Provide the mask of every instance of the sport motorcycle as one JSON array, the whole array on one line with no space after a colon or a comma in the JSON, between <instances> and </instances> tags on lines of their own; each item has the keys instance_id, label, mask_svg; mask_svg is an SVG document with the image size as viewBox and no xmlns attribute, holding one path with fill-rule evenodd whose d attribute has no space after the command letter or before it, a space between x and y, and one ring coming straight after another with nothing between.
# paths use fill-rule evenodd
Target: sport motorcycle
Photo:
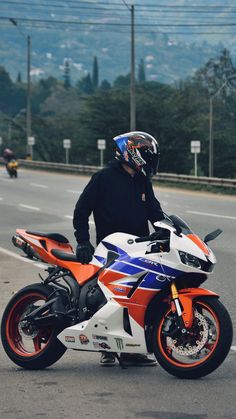
<instances>
[{"instance_id":1,"label":"sport motorcycle","mask_svg":"<svg viewBox=\"0 0 236 419\"><path fill-rule=\"evenodd\" d=\"M10 177L11 178L15 177L16 179L18 176L18 163L15 159L11 159L6 165L6 169Z\"/></svg>"},{"instance_id":2,"label":"sport motorcycle","mask_svg":"<svg viewBox=\"0 0 236 419\"><path fill-rule=\"evenodd\" d=\"M67 349L114 353L122 367L121 353L154 353L158 362L168 373L181 378L198 378L207 375L221 365L230 350L233 332L231 319L226 309L219 300L219 295L201 287L213 270L216 260L208 242L214 239L221 233L220 228L209 234L202 241L180 217L173 215L155 223L155 232L143 238L124 233L114 233L103 239L96 249L91 263L86 265L79 263L71 245L65 236L57 233L43 233L18 229L12 239L15 246L23 250L29 258L43 261L47 264L45 277L41 276L41 282L26 286L12 297L4 312L1 325L2 344L8 357L16 364L26 369L42 369L51 365L61 358Z\"/></svg>"}]
</instances>

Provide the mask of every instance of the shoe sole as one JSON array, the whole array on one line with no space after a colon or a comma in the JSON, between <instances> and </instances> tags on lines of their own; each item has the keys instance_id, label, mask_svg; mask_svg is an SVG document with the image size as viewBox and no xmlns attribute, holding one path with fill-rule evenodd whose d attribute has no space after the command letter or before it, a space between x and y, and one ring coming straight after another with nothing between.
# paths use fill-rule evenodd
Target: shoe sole
<instances>
[{"instance_id":1,"label":"shoe sole","mask_svg":"<svg viewBox=\"0 0 236 419\"><path fill-rule=\"evenodd\" d=\"M101 362L100 365L100 366L105 367L114 367L115 365L115 363L111 364L107 363L102 364Z\"/></svg>"},{"instance_id":2,"label":"shoe sole","mask_svg":"<svg viewBox=\"0 0 236 419\"><path fill-rule=\"evenodd\" d=\"M123 361L123 365L126 367L153 367L159 365L156 363L151 364L143 363L124 363Z\"/></svg>"}]
</instances>

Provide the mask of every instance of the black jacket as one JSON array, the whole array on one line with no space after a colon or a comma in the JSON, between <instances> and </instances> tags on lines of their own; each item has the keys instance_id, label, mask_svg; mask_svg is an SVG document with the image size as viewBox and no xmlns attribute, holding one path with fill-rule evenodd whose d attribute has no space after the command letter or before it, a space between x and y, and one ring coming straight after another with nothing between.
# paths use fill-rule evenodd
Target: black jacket
<instances>
[{"instance_id":1,"label":"black jacket","mask_svg":"<svg viewBox=\"0 0 236 419\"><path fill-rule=\"evenodd\" d=\"M133 177L124 170L120 162L115 160L109 163L107 167L94 174L81 195L76 205L74 212L73 225L75 229L75 236L78 243L89 240L89 229L88 220L91 213L93 212L98 243L105 237L110 234L116 232L122 232L140 236L149 235L148 220L152 222L165 218L164 217L161 207L153 192L151 181L144 177L143 175L137 174Z\"/></svg>"}]
</instances>

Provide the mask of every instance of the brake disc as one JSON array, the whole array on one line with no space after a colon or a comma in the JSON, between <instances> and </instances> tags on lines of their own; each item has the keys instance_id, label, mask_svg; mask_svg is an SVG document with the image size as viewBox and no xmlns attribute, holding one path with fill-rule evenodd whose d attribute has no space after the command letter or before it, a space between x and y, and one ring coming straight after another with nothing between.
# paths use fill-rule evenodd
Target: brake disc
<instances>
[{"instance_id":1,"label":"brake disc","mask_svg":"<svg viewBox=\"0 0 236 419\"><path fill-rule=\"evenodd\" d=\"M201 351L201 350L205 345L208 340L208 336L209 328L208 323L205 317L197 311L195 311L194 314L195 319L197 319L197 324L199 329L201 329L199 333L199 337L196 341L194 345L189 345L189 343L188 343L184 346L179 344L177 339L174 339L170 337L167 337L167 346L175 353L179 355L188 356L195 355Z\"/></svg>"},{"instance_id":2,"label":"brake disc","mask_svg":"<svg viewBox=\"0 0 236 419\"><path fill-rule=\"evenodd\" d=\"M38 334L38 329L31 325L29 323L27 320L24 320L24 317L28 315L32 310L32 305L27 308L27 309L22 315L19 322L18 326L18 330L20 334L20 335L26 339L34 339ZM34 306L33 308L35 308Z\"/></svg>"}]
</instances>

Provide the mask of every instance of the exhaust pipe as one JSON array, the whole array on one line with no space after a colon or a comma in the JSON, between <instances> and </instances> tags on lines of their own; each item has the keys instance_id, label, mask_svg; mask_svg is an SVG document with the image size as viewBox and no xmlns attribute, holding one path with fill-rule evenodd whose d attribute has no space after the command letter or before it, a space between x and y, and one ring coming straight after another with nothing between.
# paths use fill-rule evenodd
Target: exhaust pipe
<instances>
[{"instance_id":1,"label":"exhaust pipe","mask_svg":"<svg viewBox=\"0 0 236 419\"><path fill-rule=\"evenodd\" d=\"M34 259L41 260L38 254L37 253L30 244L29 244L17 234L15 234L12 238L12 242L14 246L24 251L24 252L27 256L30 259Z\"/></svg>"}]
</instances>

